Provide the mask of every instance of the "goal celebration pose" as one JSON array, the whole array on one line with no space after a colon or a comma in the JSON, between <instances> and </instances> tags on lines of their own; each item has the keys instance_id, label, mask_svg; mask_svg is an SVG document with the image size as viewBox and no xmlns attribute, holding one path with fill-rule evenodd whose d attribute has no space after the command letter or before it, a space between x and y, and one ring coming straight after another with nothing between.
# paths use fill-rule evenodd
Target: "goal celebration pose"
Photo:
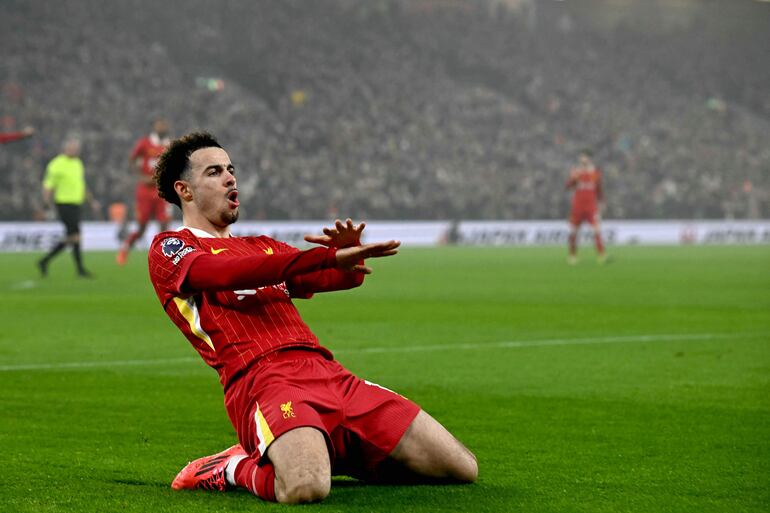
<instances>
[{"instance_id":1,"label":"goal celebration pose","mask_svg":"<svg viewBox=\"0 0 770 513\"><path fill-rule=\"evenodd\" d=\"M158 234L153 240L149 256L150 277L164 310L204 359L218 374L224 389L225 406L240 443L217 454L192 461L175 477L172 488L225 490L239 485L265 500L292 503L322 500L330 493L331 475L347 475L372 482L474 482L479 471L474 455L415 403L385 388L355 376L336 361L301 318L291 300L310 297L315 293L359 287L370 270L364 259L396 255L399 241L359 243L364 224L336 221L335 225L305 239L320 246L303 251L268 237L234 237L229 226L238 219L239 205L235 169L225 149L208 133L192 133L172 142L156 165L155 178L160 197L182 208L184 227Z\"/></svg>"}]
</instances>

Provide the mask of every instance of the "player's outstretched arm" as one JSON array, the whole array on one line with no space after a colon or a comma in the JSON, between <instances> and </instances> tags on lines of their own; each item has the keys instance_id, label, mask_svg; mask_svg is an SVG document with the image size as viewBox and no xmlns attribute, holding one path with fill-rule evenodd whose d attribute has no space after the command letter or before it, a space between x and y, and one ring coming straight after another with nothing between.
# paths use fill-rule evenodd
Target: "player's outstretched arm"
<instances>
[{"instance_id":1,"label":"player's outstretched arm","mask_svg":"<svg viewBox=\"0 0 770 513\"><path fill-rule=\"evenodd\" d=\"M570 189L574 188L577 184L578 174L576 170L571 168L568 178L565 183L565 189L569 190Z\"/></svg>"},{"instance_id":2,"label":"player's outstretched arm","mask_svg":"<svg viewBox=\"0 0 770 513\"><path fill-rule=\"evenodd\" d=\"M372 269L362 263L362 260L369 258L377 258L396 255L401 241L391 240L384 242L379 242L344 248L337 249L336 254L337 267L343 270L359 272L365 274L371 274Z\"/></svg>"},{"instance_id":3,"label":"player's outstretched arm","mask_svg":"<svg viewBox=\"0 0 770 513\"><path fill-rule=\"evenodd\" d=\"M346 260L343 267L337 263L337 258L335 252L335 267L297 276L288 282L289 289L293 297L308 297L317 292L326 292L351 289L360 286L363 282L365 274L371 274L371 269L365 267L363 257L352 265ZM340 251L340 249L360 246L361 233L365 227L365 223L355 224L349 217L344 223L337 218L333 227L323 228L323 235L308 235L303 238L308 242L317 244ZM343 254L343 259L349 258Z\"/></svg>"},{"instance_id":4,"label":"player's outstretched arm","mask_svg":"<svg viewBox=\"0 0 770 513\"><path fill-rule=\"evenodd\" d=\"M22 131L6 133L0 133L0 144L8 143L14 141L23 139L32 136L35 132L34 128L29 127L25 127Z\"/></svg>"}]
</instances>

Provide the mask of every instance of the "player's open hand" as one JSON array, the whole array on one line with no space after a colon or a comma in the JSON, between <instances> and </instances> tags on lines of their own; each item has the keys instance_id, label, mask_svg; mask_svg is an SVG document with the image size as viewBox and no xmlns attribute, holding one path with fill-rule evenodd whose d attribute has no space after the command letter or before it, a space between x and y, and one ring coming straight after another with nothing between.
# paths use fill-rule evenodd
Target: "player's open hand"
<instances>
[{"instance_id":1,"label":"player's open hand","mask_svg":"<svg viewBox=\"0 0 770 513\"><path fill-rule=\"evenodd\" d=\"M400 241L394 240L389 241L373 243L338 249L336 253L337 264L338 268L345 270L359 272L363 274L371 274L373 270L362 263L365 258L376 258L389 256L397 254Z\"/></svg>"},{"instance_id":2,"label":"player's open hand","mask_svg":"<svg viewBox=\"0 0 770 513\"><path fill-rule=\"evenodd\" d=\"M344 223L338 219L335 221L335 225L331 228L327 227L323 228L324 235L305 235L304 240L311 243L320 244L328 247L345 248L360 245L361 234L365 226L365 222L355 225L349 217Z\"/></svg>"}]
</instances>

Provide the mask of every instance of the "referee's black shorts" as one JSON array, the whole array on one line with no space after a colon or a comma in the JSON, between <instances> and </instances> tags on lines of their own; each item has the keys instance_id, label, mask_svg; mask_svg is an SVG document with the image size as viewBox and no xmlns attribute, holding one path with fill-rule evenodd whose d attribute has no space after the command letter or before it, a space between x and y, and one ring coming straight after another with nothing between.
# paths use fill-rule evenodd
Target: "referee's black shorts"
<instances>
[{"instance_id":1,"label":"referee's black shorts","mask_svg":"<svg viewBox=\"0 0 770 513\"><path fill-rule=\"evenodd\" d=\"M57 203L56 208L60 219L65 226L67 236L80 233L80 226L81 206L76 204L61 204Z\"/></svg>"}]
</instances>

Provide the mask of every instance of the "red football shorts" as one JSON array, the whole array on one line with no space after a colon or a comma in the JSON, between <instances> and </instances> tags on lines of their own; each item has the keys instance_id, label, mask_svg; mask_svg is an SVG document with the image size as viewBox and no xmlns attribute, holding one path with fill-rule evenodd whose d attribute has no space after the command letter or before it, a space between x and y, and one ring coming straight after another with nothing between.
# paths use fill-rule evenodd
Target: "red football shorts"
<instances>
[{"instance_id":1,"label":"red football shorts","mask_svg":"<svg viewBox=\"0 0 770 513\"><path fill-rule=\"evenodd\" d=\"M594 206L585 206L575 205L571 210L569 220L572 225L578 226L584 221L593 225L599 221L597 208Z\"/></svg>"},{"instance_id":2,"label":"red football shorts","mask_svg":"<svg viewBox=\"0 0 770 513\"><path fill-rule=\"evenodd\" d=\"M136 221L142 224L149 222L152 218L161 223L168 223L170 220L169 210L170 206L167 202L158 196L157 191L154 187L139 185L136 190L135 204Z\"/></svg>"},{"instance_id":3,"label":"red football shorts","mask_svg":"<svg viewBox=\"0 0 770 513\"><path fill-rule=\"evenodd\" d=\"M419 406L394 392L356 377L336 361L327 359L320 353L301 350L289 350L270 355L271 362L256 365L226 392L225 405L241 444L252 457L262 458L273 441L290 430L307 426L317 428L325 435L329 447L333 474L365 477L392 452L420 410Z\"/></svg>"}]
</instances>

